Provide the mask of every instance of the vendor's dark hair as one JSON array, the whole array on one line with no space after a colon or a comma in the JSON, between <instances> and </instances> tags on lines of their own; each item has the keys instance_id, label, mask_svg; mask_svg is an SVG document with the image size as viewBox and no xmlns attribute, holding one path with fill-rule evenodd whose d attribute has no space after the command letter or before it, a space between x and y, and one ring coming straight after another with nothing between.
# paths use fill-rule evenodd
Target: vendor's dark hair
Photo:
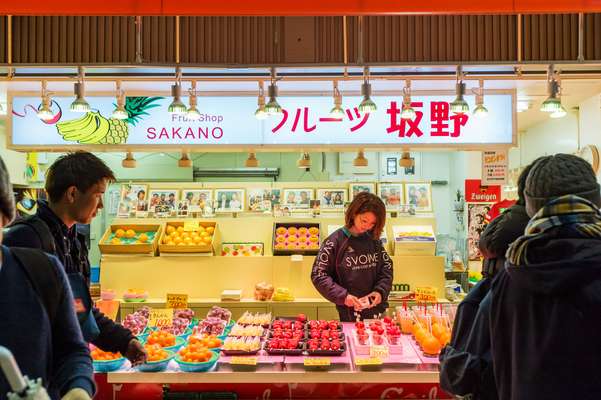
<instances>
[{"instance_id":1,"label":"vendor's dark hair","mask_svg":"<svg viewBox=\"0 0 601 400\"><path fill-rule=\"evenodd\" d=\"M14 195L12 186L10 182L10 178L5 164L0 156L0 211L5 218L9 221L13 220L15 216L15 212Z\"/></svg>"},{"instance_id":2,"label":"vendor's dark hair","mask_svg":"<svg viewBox=\"0 0 601 400\"><path fill-rule=\"evenodd\" d=\"M345 216L345 224L347 229L350 229L354 224L354 220L357 215L367 212L372 212L376 218L376 222L371 231L371 234L374 240L379 240L385 225L386 215L386 209L384 204L379 197L371 193L366 192L362 192L357 194L347 209Z\"/></svg>"},{"instance_id":3,"label":"vendor's dark hair","mask_svg":"<svg viewBox=\"0 0 601 400\"><path fill-rule=\"evenodd\" d=\"M99 158L91 153L83 151L76 151L78 152L69 153L60 157L51 165L47 171L45 188L51 202L59 202L68 188L74 186L81 192L85 192L103 179L107 179L111 182L115 182L115 177L113 171Z\"/></svg>"}]
</instances>

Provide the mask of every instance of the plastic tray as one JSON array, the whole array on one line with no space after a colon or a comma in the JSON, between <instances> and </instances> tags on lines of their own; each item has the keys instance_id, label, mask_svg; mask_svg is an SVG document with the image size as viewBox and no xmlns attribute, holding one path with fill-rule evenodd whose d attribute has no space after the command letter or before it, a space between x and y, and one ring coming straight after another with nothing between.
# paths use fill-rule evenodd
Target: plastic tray
<instances>
[{"instance_id":1,"label":"plastic tray","mask_svg":"<svg viewBox=\"0 0 601 400\"><path fill-rule=\"evenodd\" d=\"M341 346L340 350L334 351L336 350L320 350L312 351L307 349L307 345L305 342L305 353L310 356L342 356L347 349L346 343L342 342L341 341Z\"/></svg>"},{"instance_id":2,"label":"plastic tray","mask_svg":"<svg viewBox=\"0 0 601 400\"><path fill-rule=\"evenodd\" d=\"M298 345L297 349L280 349L272 350L268 348L269 344L269 341L267 341L264 347L266 352L270 355L292 355L290 356L298 355L302 355L302 354L304 350L304 341L299 341L299 345Z\"/></svg>"}]
</instances>

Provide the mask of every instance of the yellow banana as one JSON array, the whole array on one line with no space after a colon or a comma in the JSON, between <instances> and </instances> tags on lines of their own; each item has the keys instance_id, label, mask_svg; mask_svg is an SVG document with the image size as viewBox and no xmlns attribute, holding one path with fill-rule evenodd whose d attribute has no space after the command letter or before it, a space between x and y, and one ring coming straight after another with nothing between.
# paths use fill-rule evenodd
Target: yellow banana
<instances>
[{"instance_id":1,"label":"yellow banana","mask_svg":"<svg viewBox=\"0 0 601 400\"><path fill-rule=\"evenodd\" d=\"M83 126L77 130L69 132L63 135L63 138L68 141L78 141L88 136L94 132L97 128L97 123L96 119L92 116L85 126Z\"/></svg>"},{"instance_id":2,"label":"yellow banana","mask_svg":"<svg viewBox=\"0 0 601 400\"><path fill-rule=\"evenodd\" d=\"M79 139L79 143L83 143L90 144L99 143L109 132L110 127L109 120L101 115L97 112L94 112L94 118L96 127L95 131L94 131L87 136Z\"/></svg>"},{"instance_id":3,"label":"yellow banana","mask_svg":"<svg viewBox=\"0 0 601 400\"><path fill-rule=\"evenodd\" d=\"M80 129L89 124L93 116L88 111L83 117L73 120L64 121L56 124L58 131L63 135Z\"/></svg>"}]
</instances>

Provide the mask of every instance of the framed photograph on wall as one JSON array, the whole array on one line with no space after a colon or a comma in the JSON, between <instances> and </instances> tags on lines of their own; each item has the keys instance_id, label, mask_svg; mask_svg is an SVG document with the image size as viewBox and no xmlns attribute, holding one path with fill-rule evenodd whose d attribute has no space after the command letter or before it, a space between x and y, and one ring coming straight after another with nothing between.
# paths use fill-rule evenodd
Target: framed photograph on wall
<instances>
[{"instance_id":1,"label":"framed photograph on wall","mask_svg":"<svg viewBox=\"0 0 601 400\"><path fill-rule=\"evenodd\" d=\"M349 184L349 188L350 198L351 202L355 197L356 195L362 192L366 192L374 194L376 193L376 187L375 183L370 183L354 182Z\"/></svg>"},{"instance_id":2,"label":"framed photograph on wall","mask_svg":"<svg viewBox=\"0 0 601 400\"><path fill-rule=\"evenodd\" d=\"M398 209L400 205L403 201L403 183L380 183L378 186L378 195L384 203L387 209Z\"/></svg>"},{"instance_id":3,"label":"framed photograph on wall","mask_svg":"<svg viewBox=\"0 0 601 400\"><path fill-rule=\"evenodd\" d=\"M405 195L406 203L415 207L416 212L429 212L433 211L432 202L431 184L428 182L412 182L404 184L405 191Z\"/></svg>"},{"instance_id":4,"label":"framed photograph on wall","mask_svg":"<svg viewBox=\"0 0 601 400\"><path fill-rule=\"evenodd\" d=\"M168 207L170 211L175 211L177 208L177 204L179 200L179 189L158 189L154 190L149 190L149 209L157 213L165 213L165 207ZM159 207L160 211L157 211L157 207Z\"/></svg>"},{"instance_id":5,"label":"framed photograph on wall","mask_svg":"<svg viewBox=\"0 0 601 400\"><path fill-rule=\"evenodd\" d=\"M120 203L129 204L129 208L133 211L148 211L149 204L148 199L148 185L142 184L132 184L128 183L126 184L122 184L121 187L119 201Z\"/></svg>"},{"instance_id":6,"label":"framed photograph on wall","mask_svg":"<svg viewBox=\"0 0 601 400\"><path fill-rule=\"evenodd\" d=\"M245 193L244 189L216 189L215 192L214 205L215 211L220 212L240 212L244 210L245 200Z\"/></svg>"},{"instance_id":7,"label":"framed photograph on wall","mask_svg":"<svg viewBox=\"0 0 601 400\"><path fill-rule=\"evenodd\" d=\"M283 189L283 202L284 206L291 208L310 208L310 201L314 199L314 194L313 189Z\"/></svg>"},{"instance_id":8,"label":"framed photograph on wall","mask_svg":"<svg viewBox=\"0 0 601 400\"><path fill-rule=\"evenodd\" d=\"M320 209L343 209L344 205L347 200L347 189L335 188L329 189L317 189L317 198L320 202Z\"/></svg>"},{"instance_id":9,"label":"framed photograph on wall","mask_svg":"<svg viewBox=\"0 0 601 400\"><path fill-rule=\"evenodd\" d=\"M248 201L247 206L249 211L258 212L267 212L271 211L276 204L280 204L280 196L281 192L280 189L258 188L253 188L248 190L248 195L247 193Z\"/></svg>"},{"instance_id":10,"label":"framed photograph on wall","mask_svg":"<svg viewBox=\"0 0 601 400\"><path fill-rule=\"evenodd\" d=\"M212 201L213 191L210 189L186 189L182 191L182 202L186 202L188 207L186 208L190 212L204 212L205 208L209 207L210 209L212 206Z\"/></svg>"}]
</instances>

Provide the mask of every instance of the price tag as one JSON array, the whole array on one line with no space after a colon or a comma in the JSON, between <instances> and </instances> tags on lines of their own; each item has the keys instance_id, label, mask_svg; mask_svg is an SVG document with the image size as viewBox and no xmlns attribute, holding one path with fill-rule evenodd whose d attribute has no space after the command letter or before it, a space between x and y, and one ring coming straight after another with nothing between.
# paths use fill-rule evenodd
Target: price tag
<instances>
[{"instance_id":1,"label":"price tag","mask_svg":"<svg viewBox=\"0 0 601 400\"><path fill-rule=\"evenodd\" d=\"M166 306L167 308L176 309L184 309L188 307L188 295L186 294L167 294L166 297Z\"/></svg>"},{"instance_id":2,"label":"price tag","mask_svg":"<svg viewBox=\"0 0 601 400\"><path fill-rule=\"evenodd\" d=\"M200 225L199 221L184 221L184 223L183 227L185 232L188 232L197 231L200 229Z\"/></svg>"},{"instance_id":3,"label":"price tag","mask_svg":"<svg viewBox=\"0 0 601 400\"><path fill-rule=\"evenodd\" d=\"M434 303L437 302L437 289L433 287L417 287L415 290L416 297L416 301L421 302L430 302Z\"/></svg>"},{"instance_id":4,"label":"price tag","mask_svg":"<svg viewBox=\"0 0 601 400\"><path fill-rule=\"evenodd\" d=\"M376 365L382 365L382 362L380 358L376 357L361 357L355 359L355 365L359 366Z\"/></svg>"},{"instance_id":5,"label":"price tag","mask_svg":"<svg viewBox=\"0 0 601 400\"><path fill-rule=\"evenodd\" d=\"M304 365L307 366L330 366L331 364L331 359L326 357L305 357L304 360Z\"/></svg>"},{"instance_id":6,"label":"price tag","mask_svg":"<svg viewBox=\"0 0 601 400\"><path fill-rule=\"evenodd\" d=\"M256 366L257 364L257 357L239 356L233 356L230 360L230 364L237 365L243 365Z\"/></svg>"},{"instance_id":7,"label":"price tag","mask_svg":"<svg viewBox=\"0 0 601 400\"><path fill-rule=\"evenodd\" d=\"M389 350L387 346L381 345L372 345L370 348L370 357L375 358L384 359L388 358L389 354Z\"/></svg>"},{"instance_id":8,"label":"price tag","mask_svg":"<svg viewBox=\"0 0 601 400\"><path fill-rule=\"evenodd\" d=\"M173 324L173 309L169 308L163 309L151 309L149 313L149 317L148 324L149 327L156 327L160 328L170 326Z\"/></svg>"}]
</instances>

